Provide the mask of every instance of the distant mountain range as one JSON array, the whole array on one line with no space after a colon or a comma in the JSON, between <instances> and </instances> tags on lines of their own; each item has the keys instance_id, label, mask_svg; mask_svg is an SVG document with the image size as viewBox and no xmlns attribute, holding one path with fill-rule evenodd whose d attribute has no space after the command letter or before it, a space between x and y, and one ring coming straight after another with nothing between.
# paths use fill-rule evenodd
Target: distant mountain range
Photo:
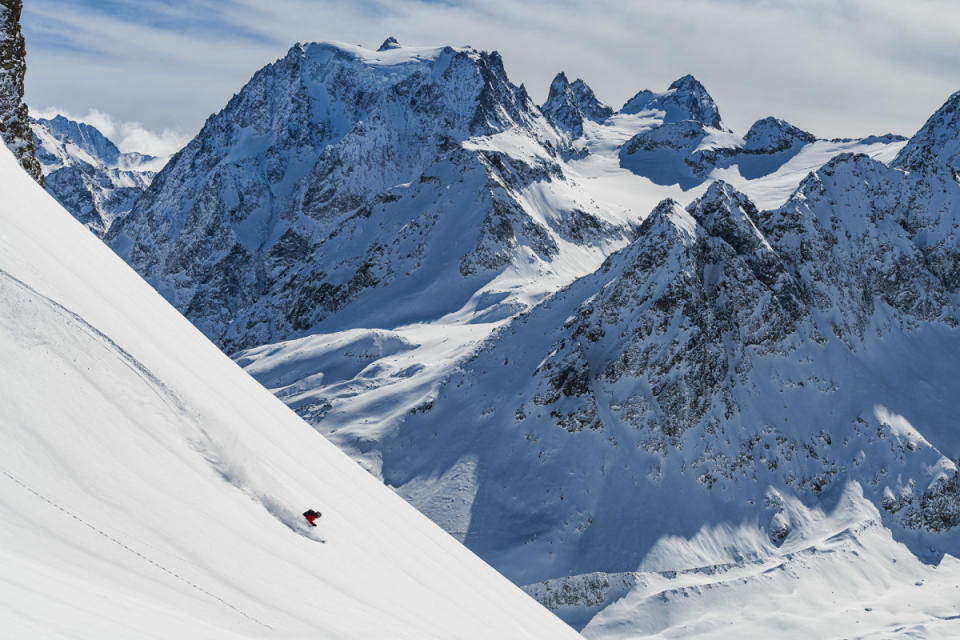
<instances>
[{"instance_id":1,"label":"distant mountain range","mask_svg":"<svg viewBox=\"0 0 960 640\"><path fill-rule=\"evenodd\" d=\"M138 153L123 153L97 129L91 125L70 120L61 115L50 119L30 119L32 135L47 189L61 204L98 236L103 236L114 220L126 215L148 186L159 168L163 166L164 160Z\"/></svg>"}]
</instances>

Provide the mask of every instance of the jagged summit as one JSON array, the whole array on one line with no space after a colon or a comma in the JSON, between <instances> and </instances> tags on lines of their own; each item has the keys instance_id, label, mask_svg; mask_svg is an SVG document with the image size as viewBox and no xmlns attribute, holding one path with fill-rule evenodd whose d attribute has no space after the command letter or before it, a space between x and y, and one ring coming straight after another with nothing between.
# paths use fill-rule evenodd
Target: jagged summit
<instances>
[{"instance_id":1,"label":"jagged summit","mask_svg":"<svg viewBox=\"0 0 960 640\"><path fill-rule=\"evenodd\" d=\"M582 127L584 118L597 122L601 122L613 114L612 108L600 102L592 90L582 79L577 79L571 84L564 73L560 72L553 79L546 102L540 107L546 118L556 126L570 133L575 137L582 135Z\"/></svg>"},{"instance_id":2,"label":"jagged summit","mask_svg":"<svg viewBox=\"0 0 960 640\"><path fill-rule=\"evenodd\" d=\"M758 215L757 209L750 199L725 181L718 180L710 184L706 192L690 207L690 213L709 234L722 239L739 253L753 250L766 243L755 222Z\"/></svg>"},{"instance_id":3,"label":"jagged summit","mask_svg":"<svg viewBox=\"0 0 960 640\"><path fill-rule=\"evenodd\" d=\"M83 224L101 238L115 221L127 214L150 183L164 160L136 152L124 153L94 126L59 116L48 119L31 119L32 138L45 180L46 189L52 195Z\"/></svg>"},{"instance_id":4,"label":"jagged summit","mask_svg":"<svg viewBox=\"0 0 960 640\"><path fill-rule=\"evenodd\" d=\"M377 51L380 52L401 48L401 46L395 37L390 36L380 45Z\"/></svg>"},{"instance_id":5,"label":"jagged summit","mask_svg":"<svg viewBox=\"0 0 960 640\"><path fill-rule=\"evenodd\" d=\"M546 102L541 106L541 110L546 118L557 127L568 132L575 138L583 134L583 119L584 115L578 101L564 72L559 72L552 80Z\"/></svg>"},{"instance_id":6,"label":"jagged summit","mask_svg":"<svg viewBox=\"0 0 960 640\"><path fill-rule=\"evenodd\" d=\"M551 82L550 93L558 93L564 91L571 85L564 71L560 71L555 76Z\"/></svg>"},{"instance_id":7,"label":"jagged summit","mask_svg":"<svg viewBox=\"0 0 960 640\"><path fill-rule=\"evenodd\" d=\"M551 83L546 104L547 104L563 95L570 90L570 83L565 73L562 71L556 74Z\"/></svg>"},{"instance_id":8,"label":"jagged summit","mask_svg":"<svg viewBox=\"0 0 960 640\"><path fill-rule=\"evenodd\" d=\"M960 171L960 90L950 96L943 106L934 113L923 126L910 140L891 165L912 171L946 166L955 172Z\"/></svg>"},{"instance_id":9,"label":"jagged summit","mask_svg":"<svg viewBox=\"0 0 960 640\"><path fill-rule=\"evenodd\" d=\"M694 120L704 125L719 129L722 128L722 122L715 102L700 82L688 74L671 83L667 91L662 93L655 93L649 90L643 90L630 99L621 109L621 113L631 114L649 110L665 111L664 122L674 122L684 120Z\"/></svg>"},{"instance_id":10,"label":"jagged summit","mask_svg":"<svg viewBox=\"0 0 960 640\"><path fill-rule=\"evenodd\" d=\"M71 140L80 149L92 155L109 164L115 164L119 161L120 152L116 145L111 141L97 128L89 124L71 120L62 115L47 119L39 118L32 121L46 126L57 139L61 141Z\"/></svg>"},{"instance_id":11,"label":"jagged summit","mask_svg":"<svg viewBox=\"0 0 960 640\"><path fill-rule=\"evenodd\" d=\"M614 110L611 107L599 101L592 89L583 80L578 78L570 86L577 99L581 109L585 116L593 121L600 122L614 114Z\"/></svg>"}]
</instances>

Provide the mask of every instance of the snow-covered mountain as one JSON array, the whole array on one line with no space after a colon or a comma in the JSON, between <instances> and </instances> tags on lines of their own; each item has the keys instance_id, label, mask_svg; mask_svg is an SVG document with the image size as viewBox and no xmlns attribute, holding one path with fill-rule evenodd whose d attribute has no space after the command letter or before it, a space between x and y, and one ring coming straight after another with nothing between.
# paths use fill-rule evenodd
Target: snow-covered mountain
<instances>
[{"instance_id":1,"label":"snow-covered mountain","mask_svg":"<svg viewBox=\"0 0 960 640\"><path fill-rule=\"evenodd\" d=\"M114 221L128 213L133 205L149 185L157 171L162 167L165 160L136 152L121 153L117 146L92 125L74 121L59 115L49 119L31 119L32 137L48 191L72 214L93 232L102 237Z\"/></svg>"},{"instance_id":2,"label":"snow-covered mountain","mask_svg":"<svg viewBox=\"0 0 960 640\"><path fill-rule=\"evenodd\" d=\"M0 380L0 566L0 628L4 637L31 638L417 638L575 638L573 631L347 458L243 372L25 174L4 149L0 153L0 190L3 194L0 242ZM311 506L324 512L317 529L310 528L299 514Z\"/></svg>"},{"instance_id":3,"label":"snow-covered mountain","mask_svg":"<svg viewBox=\"0 0 960 640\"><path fill-rule=\"evenodd\" d=\"M43 185L43 177L38 163L34 155L33 139L30 135L28 109L23 100L26 65L25 58L25 45L19 21L22 8L22 0L1 0L0 5L0 89L0 138L19 160L22 167L35 179Z\"/></svg>"},{"instance_id":4,"label":"snow-covered mountain","mask_svg":"<svg viewBox=\"0 0 960 640\"><path fill-rule=\"evenodd\" d=\"M627 242L627 222L550 184L565 182L557 151L562 139L522 89L510 84L499 56L464 48L408 48L392 43L376 52L345 44L295 45L283 59L260 70L220 113L211 116L197 137L172 159L127 218L108 233L108 242L209 336L229 351L314 332L361 326L394 326L462 311L474 317L503 317L527 306L552 279L563 283L580 274L579 263L594 268L609 251ZM514 282L496 282L504 272L532 283L518 294Z\"/></svg>"},{"instance_id":5,"label":"snow-covered mountain","mask_svg":"<svg viewBox=\"0 0 960 640\"><path fill-rule=\"evenodd\" d=\"M766 178L782 170L797 175L799 160L804 171L815 169L832 156L844 151L880 153L889 159L889 153L884 147L896 148L905 138L893 135L873 136L862 139L821 140L781 119L766 117L754 123L742 139L723 125L717 105L700 82L688 75L672 83L665 93L642 91L624 105L619 114L645 116L652 120L619 148L621 166L658 184L665 185L677 184L684 189L690 189L714 179L725 179L745 189L750 182L761 184L774 182ZM780 193L780 200L764 203L772 205L780 204L788 193ZM790 190L796 186L795 179L790 181Z\"/></svg>"},{"instance_id":6,"label":"snow-covered mountain","mask_svg":"<svg viewBox=\"0 0 960 640\"><path fill-rule=\"evenodd\" d=\"M635 242L609 259L597 273L582 279L500 331L464 369L445 383L429 408L409 416L383 447L383 479L397 488L424 477L444 477L465 459L473 460L471 522L464 539L518 582L596 571L622 571L639 566L659 539L720 521L738 525L755 517L773 549L804 526L764 502L770 491L813 502L837 483L857 482L898 532L918 531L918 550L956 548L960 506L955 464L960 440L950 433L956 401L949 393L954 375L915 376L939 350L958 344L957 306L943 280L921 260L923 238L911 237L900 224L912 212L888 211L872 220L851 209L819 208L815 204L831 202L860 181L854 157L842 157L812 176L783 209L761 213L741 194L719 181L686 210L667 200L646 219ZM517 517L509 534L491 535L485 529L506 511ZM955 361L941 363L946 374L958 373Z\"/></svg>"},{"instance_id":7,"label":"snow-covered mountain","mask_svg":"<svg viewBox=\"0 0 960 640\"><path fill-rule=\"evenodd\" d=\"M823 540L823 518L832 519L833 534L854 537L882 526L905 546L894 555L934 562L960 551L960 484L957 477L960 442L954 428L958 406L953 389L960 370L959 190L952 165L959 130L952 121L960 93L932 117L889 167L862 155L842 154L808 177L782 208L759 212L744 194L719 181L686 209L666 200L647 218L631 245L612 256L597 273L583 278L503 329L421 409L409 415L381 447L383 478L439 522L449 518L449 507L419 493L425 478L435 478L433 492L452 494L469 503L462 529L465 542L519 583L550 579L530 589L575 619L609 602L598 573L691 570L721 565L755 576L747 565L768 567ZM648 620L620 621L620 626L653 629ZM839 501L850 501L844 518L833 514ZM500 524L507 513L514 525L507 531ZM644 584L645 598L659 597ZM691 583L678 583L684 598ZM589 579L556 579L587 574Z\"/></svg>"}]
</instances>

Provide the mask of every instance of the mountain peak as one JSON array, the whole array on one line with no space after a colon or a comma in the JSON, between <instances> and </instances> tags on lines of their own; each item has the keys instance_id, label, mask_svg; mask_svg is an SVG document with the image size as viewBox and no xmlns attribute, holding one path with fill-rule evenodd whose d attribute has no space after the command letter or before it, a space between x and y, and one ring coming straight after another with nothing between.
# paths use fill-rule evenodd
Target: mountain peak
<instances>
[{"instance_id":1,"label":"mountain peak","mask_svg":"<svg viewBox=\"0 0 960 640\"><path fill-rule=\"evenodd\" d=\"M723 128L717 105L704 87L694 76L688 74L674 81L664 93L657 93L647 90L640 91L622 107L621 113L631 114L647 111L664 111L664 122L674 122L684 120L692 120L714 128Z\"/></svg>"},{"instance_id":2,"label":"mountain peak","mask_svg":"<svg viewBox=\"0 0 960 640\"><path fill-rule=\"evenodd\" d=\"M706 91L702 84L691 74L686 74L673 82L669 87L670 90L699 91Z\"/></svg>"},{"instance_id":3,"label":"mountain peak","mask_svg":"<svg viewBox=\"0 0 960 640\"><path fill-rule=\"evenodd\" d=\"M547 101L549 102L570 88L570 84L564 72L561 71L557 73L551 82Z\"/></svg>"},{"instance_id":4,"label":"mountain peak","mask_svg":"<svg viewBox=\"0 0 960 640\"><path fill-rule=\"evenodd\" d=\"M390 35L381 45L376 51L381 52L401 48L401 46L396 38Z\"/></svg>"},{"instance_id":5,"label":"mountain peak","mask_svg":"<svg viewBox=\"0 0 960 640\"><path fill-rule=\"evenodd\" d=\"M610 107L599 102L592 90L582 79L577 79L572 85L562 70L552 80L547 100L541 107L541 112L556 126L569 132L575 137L582 135L584 118L596 121L602 121L612 115L613 111Z\"/></svg>"},{"instance_id":6,"label":"mountain peak","mask_svg":"<svg viewBox=\"0 0 960 640\"><path fill-rule=\"evenodd\" d=\"M487 181L492 172L506 171L507 155L459 145L469 138L516 128L536 146L533 131L549 128L525 93L510 83L498 53L445 47L403 49L380 54L351 44L317 43L293 49L288 56L261 69L165 168L120 224L111 226L107 239L136 269L154 276L199 328L231 350L286 338L347 315L337 313L372 296L385 296L392 286L409 278L444 277L450 267L462 274L506 268L524 232L519 221L513 227L493 204ZM408 212L397 201L418 196L440 200L436 184L454 172L466 175L479 194L470 198L476 237L459 243L456 253L424 250L432 267L421 270L421 254L405 252L408 244L427 240L382 241L415 228L388 214L369 224L366 219L382 210ZM342 243L341 230L355 240L336 252L323 249L327 242ZM265 300L282 300L283 311L272 317ZM548 258L557 250L545 239L537 248ZM214 236L224 251L212 254L206 247ZM307 259L311 251L327 252L329 261ZM550 151L543 147L544 171L552 170ZM188 289L179 273L198 274ZM436 219L416 221L431 233ZM242 329L229 315L252 319ZM509 215L524 215L514 206Z\"/></svg>"},{"instance_id":7,"label":"mountain peak","mask_svg":"<svg viewBox=\"0 0 960 640\"><path fill-rule=\"evenodd\" d=\"M113 142L108 139L101 131L92 125L72 120L58 114L54 117L49 119L36 119L36 122L46 125L56 138L62 142L72 141L81 149L110 165L116 164L120 155L120 151Z\"/></svg>"},{"instance_id":8,"label":"mountain peak","mask_svg":"<svg viewBox=\"0 0 960 640\"><path fill-rule=\"evenodd\" d=\"M670 197L661 201L646 218L641 226L640 235L650 237L661 235L665 231L679 232L679 238L692 242L696 237L696 232L698 225L696 219L675 200Z\"/></svg>"},{"instance_id":9,"label":"mountain peak","mask_svg":"<svg viewBox=\"0 0 960 640\"><path fill-rule=\"evenodd\" d=\"M750 128L744 138L744 148L749 151L775 152L785 150L797 143L805 144L814 142L817 137L781 119L773 117L767 117L755 122Z\"/></svg>"},{"instance_id":10,"label":"mountain peak","mask_svg":"<svg viewBox=\"0 0 960 640\"><path fill-rule=\"evenodd\" d=\"M717 180L710 185L704 195L690 205L687 210L694 219L712 236L719 237L729 244L738 254L753 250L766 242L755 224L757 209L749 198L729 184L721 180Z\"/></svg>"},{"instance_id":11,"label":"mountain peak","mask_svg":"<svg viewBox=\"0 0 960 640\"><path fill-rule=\"evenodd\" d=\"M586 117L596 121L601 121L613 115L613 109L607 105L599 101L591 88L583 80L578 78L569 86L576 97L580 107Z\"/></svg>"},{"instance_id":12,"label":"mountain peak","mask_svg":"<svg viewBox=\"0 0 960 640\"><path fill-rule=\"evenodd\" d=\"M932 166L945 165L955 171L960 171L960 90L950 96L944 104L927 121L900 152L891 165L912 171L925 169Z\"/></svg>"}]
</instances>

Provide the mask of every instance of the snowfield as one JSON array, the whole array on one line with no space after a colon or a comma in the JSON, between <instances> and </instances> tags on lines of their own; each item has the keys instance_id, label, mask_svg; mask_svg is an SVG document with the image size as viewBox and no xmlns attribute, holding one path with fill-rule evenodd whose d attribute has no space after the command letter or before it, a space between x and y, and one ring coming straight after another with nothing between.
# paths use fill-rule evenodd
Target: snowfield
<instances>
[{"instance_id":1,"label":"snowfield","mask_svg":"<svg viewBox=\"0 0 960 640\"><path fill-rule=\"evenodd\" d=\"M0 155L0 344L2 401L0 410L0 635L13 638L574 638L578 635L331 445L219 351L93 235L46 195L4 150ZM299 513L313 506L324 514L317 529L306 527Z\"/></svg>"}]
</instances>

